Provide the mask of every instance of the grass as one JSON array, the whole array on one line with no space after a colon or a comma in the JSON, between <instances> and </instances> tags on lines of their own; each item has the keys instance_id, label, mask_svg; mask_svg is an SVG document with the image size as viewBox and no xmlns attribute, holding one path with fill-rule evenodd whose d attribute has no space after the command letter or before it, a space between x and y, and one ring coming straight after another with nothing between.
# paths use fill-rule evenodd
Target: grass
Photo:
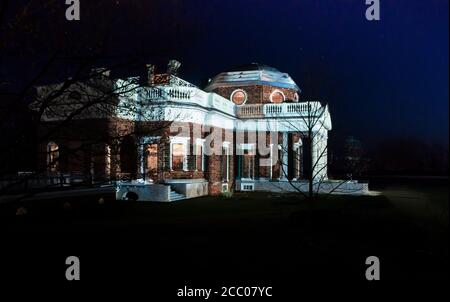
<instances>
[{"instance_id":1,"label":"grass","mask_svg":"<svg viewBox=\"0 0 450 302\"><path fill-rule=\"evenodd\" d=\"M292 275L296 278L320 278L331 269L340 273L343 278L360 279L364 276L366 256L378 255L384 265L384 277L388 279L430 279L447 277L448 261L448 215L446 222L437 222L422 211L422 205L431 204L445 205L449 197L440 189L432 188L421 192L386 189L385 195L364 197L346 196L322 197L315 202L312 210L308 203L294 195L285 195L269 193L237 193L232 196L208 197L168 204L116 202L113 196L93 196L81 199L74 198L31 203L2 205L0 209L3 246L15 246L11 251L15 257L18 251L27 251L35 245L43 246L42 257L52 259L60 254L77 252L93 259L91 277L102 274L110 262L119 259L123 262L150 269L160 277L201 275L213 278L277 279ZM19 205L27 209L27 215L16 217L16 212ZM121 267L123 271L129 273L128 267ZM141 264L140 259L149 259Z\"/></svg>"}]
</instances>

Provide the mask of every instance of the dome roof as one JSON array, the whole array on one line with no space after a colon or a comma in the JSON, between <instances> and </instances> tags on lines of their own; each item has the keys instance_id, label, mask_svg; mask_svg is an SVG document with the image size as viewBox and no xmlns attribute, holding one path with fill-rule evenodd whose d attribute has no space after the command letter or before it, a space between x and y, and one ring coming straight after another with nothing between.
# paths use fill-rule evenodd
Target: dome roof
<instances>
[{"instance_id":1,"label":"dome roof","mask_svg":"<svg viewBox=\"0 0 450 302\"><path fill-rule=\"evenodd\" d=\"M282 73L277 69L266 65L255 63L244 65L233 68L226 72L220 73L211 80L205 89L207 91L211 91L219 87L241 86L250 85L267 85L282 88L293 89L300 92L300 89L290 76L286 73Z\"/></svg>"}]
</instances>

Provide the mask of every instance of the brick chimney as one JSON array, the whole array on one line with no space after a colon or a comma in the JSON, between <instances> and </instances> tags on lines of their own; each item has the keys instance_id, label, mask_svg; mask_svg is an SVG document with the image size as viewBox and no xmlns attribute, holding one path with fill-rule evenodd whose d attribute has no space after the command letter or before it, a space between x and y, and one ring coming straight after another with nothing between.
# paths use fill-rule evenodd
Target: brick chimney
<instances>
[{"instance_id":1,"label":"brick chimney","mask_svg":"<svg viewBox=\"0 0 450 302\"><path fill-rule=\"evenodd\" d=\"M148 64L146 65L147 69L147 83L149 86L153 86L155 83L155 65L151 64Z\"/></svg>"},{"instance_id":2,"label":"brick chimney","mask_svg":"<svg viewBox=\"0 0 450 302\"><path fill-rule=\"evenodd\" d=\"M95 68L91 69L91 76L97 78L109 78L110 76L111 71L107 68Z\"/></svg>"},{"instance_id":3,"label":"brick chimney","mask_svg":"<svg viewBox=\"0 0 450 302\"><path fill-rule=\"evenodd\" d=\"M170 60L167 67L167 74L175 76L178 76L179 70L181 66L181 63L179 61L175 60Z\"/></svg>"}]
</instances>

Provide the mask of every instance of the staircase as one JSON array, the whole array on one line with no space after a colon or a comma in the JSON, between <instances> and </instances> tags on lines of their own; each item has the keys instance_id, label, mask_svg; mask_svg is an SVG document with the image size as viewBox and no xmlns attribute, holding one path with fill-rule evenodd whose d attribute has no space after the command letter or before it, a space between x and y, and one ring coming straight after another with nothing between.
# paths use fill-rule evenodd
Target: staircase
<instances>
[{"instance_id":1,"label":"staircase","mask_svg":"<svg viewBox=\"0 0 450 302\"><path fill-rule=\"evenodd\" d=\"M176 192L172 190L171 189L170 196L170 201L172 202L186 199L187 198L183 195Z\"/></svg>"}]
</instances>

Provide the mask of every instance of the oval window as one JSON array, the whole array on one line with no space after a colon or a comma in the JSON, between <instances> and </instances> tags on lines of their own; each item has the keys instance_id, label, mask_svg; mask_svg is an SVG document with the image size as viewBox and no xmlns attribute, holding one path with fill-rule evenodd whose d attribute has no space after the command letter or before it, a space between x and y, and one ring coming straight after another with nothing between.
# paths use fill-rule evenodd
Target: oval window
<instances>
[{"instance_id":1,"label":"oval window","mask_svg":"<svg viewBox=\"0 0 450 302\"><path fill-rule=\"evenodd\" d=\"M280 91L274 91L271 96L271 102L274 103L283 103L285 101L285 97L283 93Z\"/></svg>"},{"instance_id":2,"label":"oval window","mask_svg":"<svg viewBox=\"0 0 450 302\"><path fill-rule=\"evenodd\" d=\"M237 90L233 92L231 98L232 102L233 102L237 105L242 105L246 103L247 99L247 94L242 90Z\"/></svg>"}]
</instances>

